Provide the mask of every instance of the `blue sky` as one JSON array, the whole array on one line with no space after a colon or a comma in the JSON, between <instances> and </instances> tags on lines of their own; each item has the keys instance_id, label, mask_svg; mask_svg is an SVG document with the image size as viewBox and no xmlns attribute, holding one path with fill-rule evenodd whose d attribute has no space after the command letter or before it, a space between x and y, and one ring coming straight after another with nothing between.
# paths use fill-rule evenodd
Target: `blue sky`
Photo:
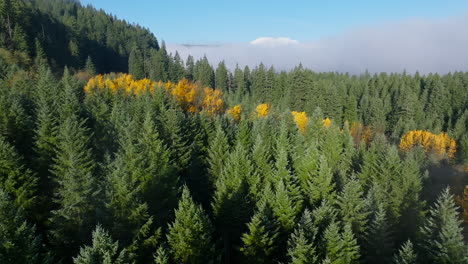
<instances>
[{"instance_id":1,"label":"blue sky","mask_svg":"<svg viewBox=\"0 0 468 264\"><path fill-rule=\"evenodd\" d=\"M338 35L353 29L411 19L437 19L454 16L458 16L468 13L468 0L396 0L390 1L368 0L319 0L281 0L233 0L229 1L211 0L140 0L136 1L120 0L80 0L84 5L91 4L130 22L134 22L150 29L159 40L163 39L168 43L207 44L248 42L260 37L287 37L303 42L316 40L325 37Z\"/></svg>"}]
</instances>

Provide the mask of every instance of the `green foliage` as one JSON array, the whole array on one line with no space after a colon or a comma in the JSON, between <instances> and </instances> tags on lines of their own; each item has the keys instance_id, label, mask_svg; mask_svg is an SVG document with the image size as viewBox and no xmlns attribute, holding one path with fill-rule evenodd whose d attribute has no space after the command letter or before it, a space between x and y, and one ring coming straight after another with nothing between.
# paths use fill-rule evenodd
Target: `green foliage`
<instances>
[{"instance_id":1,"label":"green foliage","mask_svg":"<svg viewBox=\"0 0 468 264\"><path fill-rule=\"evenodd\" d=\"M17 207L4 191L0 187L0 262L5 263L40 263L39 255L41 240L36 234L36 229L34 225L28 223L21 209Z\"/></svg>"},{"instance_id":2,"label":"green foliage","mask_svg":"<svg viewBox=\"0 0 468 264\"><path fill-rule=\"evenodd\" d=\"M84 127L84 121L75 116L71 116L60 126L59 133L57 137L57 149L55 161L52 167L53 179L56 184L54 192L55 208L50 219L51 227L51 239L55 245L66 245L62 253L66 253L66 249L73 253L87 238L96 222L96 216L100 189L96 181L96 177L93 175L95 164L91 155L91 150L87 145L89 142L88 130Z\"/></svg>"},{"instance_id":3,"label":"green foliage","mask_svg":"<svg viewBox=\"0 0 468 264\"><path fill-rule=\"evenodd\" d=\"M91 263L102 264L112 263L117 264L121 264L128 263L127 254L125 250L121 250L119 253L119 247L118 242L114 242L108 233L99 225L98 225L92 234L92 245L88 246L82 247L78 256L73 258L73 263L78 264L87 264Z\"/></svg>"},{"instance_id":4,"label":"green foliage","mask_svg":"<svg viewBox=\"0 0 468 264\"><path fill-rule=\"evenodd\" d=\"M337 201L344 224L349 224L356 235L362 235L365 229L367 212L365 210L365 200L363 196L363 191L360 182L356 179L350 179L346 184L341 192L338 196Z\"/></svg>"},{"instance_id":5,"label":"green foliage","mask_svg":"<svg viewBox=\"0 0 468 264\"><path fill-rule=\"evenodd\" d=\"M409 239L408 241L404 243L400 250L398 252L394 257L394 264L416 264L418 263L417 258L417 254L414 252L413 245Z\"/></svg>"},{"instance_id":6,"label":"green foliage","mask_svg":"<svg viewBox=\"0 0 468 264\"><path fill-rule=\"evenodd\" d=\"M175 262L180 263L207 263L213 259L213 245L212 238L213 228L208 217L204 212L200 205L196 205L192 199L188 188L185 186L182 193L182 196L177 209L175 211L175 219L173 223L169 225L167 238L171 254Z\"/></svg>"},{"instance_id":7,"label":"green foliage","mask_svg":"<svg viewBox=\"0 0 468 264\"><path fill-rule=\"evenodd\" d=\"M133 47L130 53L128 60L128 71L133 77L133 78L137 80L145 78L144 63L143 57L140 50L136 45L135 47Z\"/></svg>"},{"instance_id":8,"label":"green foliage","mask_svg":"<svg viewBox=\"0 0 468 264\"><path fill-rule=\"evenodd\" d=\"M318 229L314 225L311 213L307 208L304 212L300 221L293 233L291 235L288 241L288 251L289 263L294 264L319 263L318 258L316 251L315 241Z\"/></svg>"},{"instance_id":9,"label":"green foliage","mask_svg":"<svg viewBox=\"0 0 468 264\"><path fill-rule=\"evenodd\" d=\"M276 238L278 234L277 226L273 217L271 209L269 204L265 202L261 202L257 212L252 217L249 223L247 224L248 232L242 235L242 240L244 244L241 250L248 262L249 263L273 263L272 256L275 250Z\"/></svg>"},{"instance_id":10,"label":"green foliage","mask_svg":"<svg viewBox=\"0 0 468 264\"><path fill-rule=\"evenodd\" d=\"M337 222L332 222L326 230L324 234L324 238L326 245L326 259L331 263L342 264L346 264L357 263L360 256L359 247L351 229L351 227L348 223L342 230L339 226Z\"/></svg>"},{"instance_id":11,"label":"green foliage","mask_svg":"<svg viewBox=\"0 0 468 264\"><path fill-rule=\"evenodd\" d=\"M32 210L36 200L37 184L38 180L31 170L25 168L24 164L22 164L22 160L14 148L0 135L0 187L6 192L14 198L15 205L25 210Z\"/></svg>"},{"instance_id":12,"label":"green foliage","mask_svg":"<svg viewBox=\"0 0 468 264\"><path fill-rule=\"evenodd\" d=\"M468 263L468 252L463 239L461 223L453 198L449 191L449 188L445 188L442 192L432 208L430 209L429 214L420 230L422 237L420 241L420 246L422 250L421 256L424 260L425 263L437 263L441 264L446 263Z\"/></svg>"}]
</instances>

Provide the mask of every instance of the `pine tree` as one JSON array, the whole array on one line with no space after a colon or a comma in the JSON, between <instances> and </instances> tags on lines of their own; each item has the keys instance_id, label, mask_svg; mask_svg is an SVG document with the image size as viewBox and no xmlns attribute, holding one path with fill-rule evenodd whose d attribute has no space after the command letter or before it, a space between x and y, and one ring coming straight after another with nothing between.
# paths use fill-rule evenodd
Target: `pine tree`
<instances>
[{"instance_id":1,"label":"pine tree","mask_svg":"<svg viewBox=\"0 0 468 264\"><path fill-rule=\"evenodd\" d=\"M156 242L160 235L153 217L150 213L150 208L145 199L144 193L149 196L154 192L152 188L148 188L152 180L158 180L150 173L155 167L147 167L146 161L147 153L141 152L142 146L138 144L141 134L137 133L138 128L134 122L128 121L122 124L121 132L119 134L119 149L114 160L108 165L105 182L106 194L105 205L108 211L109 216L107 220L111 235L119 241L128 251L132 259L140 259L140 261L149 261L140 258L148 256L144 253L153 252L156 248ZM158 158L158 162L155 165L159 164L159 154L156 150L151 156ZM167 210L159 213L168 214ZM150 140L154 135L148 134ZM156 140L155 144L156 146L160 143ZM149 145L144 147L150 148L153 146ZM160 226L165 223L159 223Z\"/></svg>"},{"instance_id":2,"label":"pine tree","mask_svg":"<svg viewBox=\"0 0 468 264\"><path fill-rule=\"evenodd\" d=\"M289 263L295 264L318 263L318 255L316 251L315 241L317 234L317 229L314 224L311 213L307 208L304 212L298 225L294 231L291 235L288 241L288 250Z\"/></svg>"},{"instance_id":3,"label":"pine tree","mask_svg":"<svg viewBox=\"0 0 468 264\"><path fill-rule=\"evenodd\" d=\"M326 245L326 258L330 263L337 264L346 264L357 263L360 256L359 251L359 247L355 238L352 232L351 226L347 223L344 227L342 231L339 226L337 222L332 222L325 232L324 234L324 238Z\"/></svg>"},{"instance_id":4,"label":"pine tree","mask_svg":"<svg viewBox=\"0 0 468 264\"><path fill-rule=\"evenodd\" d=\"M185 74L185 78L189 80L189 81L193 81L194 77L194 69L195 65L193 56L189 55L186 61Z\"/></svg>"},{"instance_id":5,"label":"pine tree","mask_svg":"<svg viewBox=\"0 0 468 264\"><path fill-rule=\"evenodd\" d=\"M89 141L88 129L85 127L84 122L75 116L71 116L60 126L55 161L52 167L53 179L56 184L54 195L56 205L56 209L52 211L52 217L50 218L51 228L51 238L54 244L62 249L60 254L71 252L75 252L91 232L96 220L96 215L98 207L98 197L99 190L94 173L95 164L91 155L91 149L88 147Z\"/></svg>"},{"instance_id":6,"label":"pine tree","mask_svg":"<svg viewBox=\"0 0 468 264\"><path fill-rule=\"evenodd\" d=\"M128 73L132 75L134 79L138 79L136 80L142 79L145 77L144 64L143 57L141 52L139 48L135 45L132 49L129 56L128 61Z\"/></svg>"},{"instance_id":7,"label":"pine tree","mask_svg":"<svg viewBox=\"0 0 468 264\"><path fill-rule=\"evenodd\" d=\"M213 139L210 141L208 151L208 161L209 167L208 169L210 181L213 187L217 179L221 174L226 160L229 153L229 149L228 140L221 126L218 122L216 132Z\"/></svg>"},{"instance_id":8,"label":"pine tree","mask_svg":"<svg viewBox=\"0 0 468 264\"><path fill-rule=\"evenodd\" d=\"M61 95L59 99L58 111L60 118L59 122L64 122L68 118L75 114L79 116L83 114L81 113L83 112L80 100L80 90L82 89L79 84L69 71L66 66L64 70L63 76L60 83L61 85Z\"/></svg>"},{"instance_id":9,"label":"pine tree","mask_svg":"<svg viewBox=\"0 0 468 264\"><path fill-rule=\"evenodd\" d=\"M399 253L394 256L394 260L393 263L396 264L416 264L418 263L417 259L417 255L414 251L413 249L413 245L409 239L408 241L404 243L400 250L397 252Z\"/></svg>"},{"instance_id":10,"label":"pine tree","mask_svg":"<svg viewBox=\"0 0 468 264\"><path fill-rule=\"evenodd\" d=\"M38 168L41 179L47 178L49 168L52 163L55 152L57 125L57 105L55 99L59 93L59 88L55 79L52 74L51 70L43 66L40 70L39 74L40 78L37 82L35 98L36 110L36 119L35 142L35 151L37 156L36 165Z\"/></svg>"},{"instance_id":11,"label":"pine tree","mask_svg":"<svg viewBox=\"0 0 468 264\"><path fill-rule=\"evenodd\" d=\"M156 252L156 253L154 256L154 260L155 264L169 264L169 255L165 247L161 246L160 246Z\"/></svg>"},{"instance_id":12,"label":"pine tree","mask_svg":"<svg viewBox=\"0 0 468 264\"><path fill-rule=\"evenodd\" d=\"M73 258L73 264L87 264L91 263L100 264L105 264L109 263L120 264L128 263L127 254L125 249L119 252L119 246L118 241L114 242L109 234L99 225L98 225L92 234L92 246L86 246L81 248L78 256Z\"/></svg>"},{"instance_id":13,"label":"pine tree","mask_svg":"<svg viewBox=\"0 0 468 264\"><path fill-rule=\"evenodd\" d=\"M175 262L180 263L207 263L213 260L213 247L212 238L213 228L209 219L200 205L195 204L190 195L189 189L185 186L182 193L182 196L177 209L175 211L175 219L173 223L169 225L167 238L171 254Z\"/></svg>"},{"instance_id":14,"label":"pine tree","mask_svg":"<svg viewBox=\"0 0 468 264\"><path fill-rule=\"evenodd\" d=\"M36 227L27 222L25 217L21 209L17 207L4 191L0 187L0 263L7 263L19 264L26 263L40 263L39 254L41 240L36 234Z\"/></svg>"},{"instance_id":15,"label":"pine tree","mask_svg":"<svg viewBox=\"0 0 468 264\"><path fill-rule=\"evenodd\" d=\"M173 59L169 65L169 72L170 80L173 82L177 82L183 79L185 74L185 71L182 59L181 59L179 54L176 50L176 52Z\"/></svg>"},{"instance_id":16,"label":"pine tree","mask_svg":"<svg viewBox=\"0 0 468 264\"><path fill-rule=\"evenodd\" d=\"M13 146L11 146L0 134L0 187L6 192L13 197L16 205L24 210L31 210L35 204L36 201L37 187L38 180L31 170L26 169L21 158Z\"/></svg>"},{"instance_id":17,"label":"pine tree","mask_svg":"<svg viewBox=\"0 0 468 264\"><path fill-rule=\"evenodd\" d=\"M252 217L250 222L247 224L248 232L242 235L242 240L244 244L241 250L248 261L248 263L274 263L272 256L275 250L275 247L277 235L277 229L270 206L265 202L260 202L258 210Z\"/></svg>"},{"instance_id":18,"label":"pine tree","mask_svg":"<svg viewBox=\"0 0 468 264\"><path fill-rule=\"evenodd\" d=\"M337 205L339 206L341 215L344 223L349 224L352 228L354 233L359 236L363 234L367 220L366 219L367 213L365 210L365 200L363 196L363 192L362 187L360 183L357 179L350 179L346 184L341 192L338 196L337 201Z\"/></svg>"},{"instance_id":19,"label":"pine tree","mask_svg":"<svg viewBox=\"0 0 468 264\"><path fill-rule=\"evenodd\" d=\"M95 65L92 60L91 56L88 56L85 63L85 67L84 68L87 73L91 75L95 75L97 72Z\"/></svg>"},{"instance_id":20,"label":"pine tree","mask_svg":"<svg viewBox=\"0 0 468 264\"><path fill-rule=\"evenodd\" d=\"M374 214L373 218L366 234L365 252L364 257L367 263L390 263L393 249L392 237L390 231L391 233L391 228L388 224L386 217L385 209L381 205Z\"/></svg>"},{"instance_id":21,"label":"pine tree","mask_svg":"<svg viewBox=\"0 0 468 264\"><path fill-rule=\"evenodd\" d=\"M449 188L445 188L442 192L432 208L430 210L425 222L420 231L422 235L421 242L422 253L421 257L424 258L424 263L436 263L440 264L451 263L468 263L468 256L467 249L464 243L462 232L461 222L453 197L450 193Z\"/></svg>"},{"instance_id":22,"label":"pine tree","mask_svg":"<svg viewBox=\"0 0 468 264\"><path fill-rule=\"evenodd\" d=\"M218 65L217 70L216 68L215 83L215 87L225 93L228 91L228 72L225 64L224 61L221 61Z\"/></svg>"}]
</instances>

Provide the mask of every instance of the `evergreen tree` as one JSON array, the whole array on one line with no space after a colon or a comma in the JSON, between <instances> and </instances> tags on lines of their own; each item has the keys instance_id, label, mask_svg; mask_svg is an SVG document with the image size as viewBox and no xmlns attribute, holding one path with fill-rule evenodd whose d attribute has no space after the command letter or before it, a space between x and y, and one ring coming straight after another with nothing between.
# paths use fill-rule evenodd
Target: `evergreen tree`
<instances>
[{"instance_id":1,"label":"evergreen tree","mask_svg":"<svg viewBox=\"0 0 468 264\"><path fill-rule=\"evenodd\" d=\"M91 263L102 264L112 263L117 264L121 264L128 263L125 249L119 252L118 248L119 248L118 242L114 242L108 233L99 225L98 225L92 234L92 246L86 246L81 248L78 256L73 258L73 263L78 264L87 264Z\"/></svg>"},{"instance_id":2,"label":"evergreen tree","mask_svg":"<svg viewBox=\"0 0 468 264\"><path fill-rule=\"evenodd\" d=\"M94 173L95 165L91 155L91 149L88 147L89 141L88 129L85 127L84 122L75 116L71 116L61 125L59 130L56 157L52 171L56 185L57 186L54 193L56 208L52 212L52 217L50 218L51 232L51 239L56 246L60 247L62 256L68 256L64 253L74 253L87 238L96 222L96 217L98 206L99 190Z\"/></svg>"},{"instance_id":3,"label":"evergreen tree","mask_svg":"<svg viewBox=\"0 0 468 264\"><path fill-rule=\"evenodd\" d=\"M352 228L354 233L359 236L362 235L365 230L367 212L365 210L365 200L363 197L363 193L362 188L359 181L355 179L350 179L344 187L342 191L339 195L337 199L337 203L340 209L340 213L342 217L344 223L349 224Z\"/></svg>"},{"instance_id":4,"label":"evergreen tree","mask_svg":"<svg viewBox=\"0 0 468 264\"><path fill-rule=\"evenodd\" d=\"M5 263L21 264L24 263L40 263L39 255L40 245L41 242L39 237L35 235L36 231L36 227L28 223L21 209L17 207L4 191L0 187L0 262Z\"/></svg>"},{"instance_id":5,"label":"evergreen tree","mask_svg":"<svg viewBox=\"0 0 468 264\"><path fill-rule=\"evenodd\" d=\"M364 257L367 263L390 263L392 254L393 246L391 234L391 227L388 225L384 208L381 205L374 214L373 218L366 234L365 252Z\"/></svg>"},{"instance_id":6,"label":"evergreen tree","mask_svg":"<svg viewBox=\"0 0 468 264\"><path fill-rule=\"evenodd\" d=\"M29 210L33 209L36 201L37 185L38 180L31 170L27 169L22 163L22 160L14 148L0 135L0 187L14 199L15 205L25 210Z\"/></svg>"},{"instance_id":7,"label":"evergreen tree","mask_svg":"<svg viewBox=\"0 0 468 264\"><path fill-rule=\"evenodd\" d=\"M134 79L142 79L145 77L145 73L143 57L141 52L138 46L134 46L131 51L128 60L128 73L132 75Z\"/></svg>"},{"instance_id":8,"label":"evergreen tree","mask_svg":"<svg viewBox=\"0 0 468 264\"><path fill-rule=\"evenodd\" d=\"M227 92L228 90L228 72L226 67L224 61L221 61L218 65L217 70L216 68L215 83L215 87L223 92Z\"/></svg>"},{"instance_id":9,"label":"evergreen tree","mask_svg":"<svg viewBox=\"0 0 468 264\"><path fill-rule=\"evenodd\" d=\"M161 246L160 246L157 251L155 255L154 256L154 262L157 264L166 264L170 263L169 260L169 255L165 247Z\"/></svg>"},{"instance_id":10,"label":"evergreen tree","mask_svg":"<svg viewBox=\"0 0 468 264\"><path fill-rule=\"evenodd\" d=\"M259 205L258 211L253 215L251 221L247 224L248 232L242 235L242 240L244 245L241 250L249 263L274 263L272 255L273 255L275 248L277 233L277 227L270 207L267 202L261 201Z\"/></svg>"},{"instance_id":11,"label":"evergreen tree","mask_svg":"<svg viewBox=\"0 0 468 264\"><path fill-rule=\"evenodd\" d=\"M417 256L413 249L413 245L409 239L408 241L404 243L401 249L399 250L397 255L395 255L393 264L417 264Z\"/></svg>"},{"instance_id":12,"label":"evergreen tree","mask_svg":"<svg viewBox=\"0 0 468 264\"><path fill-rule=\"evenodd\" d=\"M347 224L341 232L339 226L336 222L332 222L327 229L324 234L324 239L326 243L326 258L330 263L345 264L357 263L360 256L359 251L359 247L355 238L352 232L351 226Z\"/></svg>"},{"instance_id":13,"label":"evergreen tree","mask_svg":"<svg viewBox=\"0 0 468 264\"><path fill-rule=\"evenodd\" d=\"M213 249L212 238L213 228L207 215L205 215L201 206L195 204L190 195L189 189L185 186L182 193L182 196L177 209L175 211L175 219L173 223L169 225L167 238L173 260L179 263L207 263L213 260Z\"/></svg>"},{"instance_id":14,"label":"evergreen tree","mask_svg":"<svg viewBox=\"0 0 468 264\"><path fill-rule=\"evenodd\" d=\"M424 259L424 263L436 263L440 264L449 263L468 263L468 258L467 249L464 243L462 233L461 221L455 205L453 197L450 193L449 188L445 188L442 192L432 208L430 210L425 222L420 231L423 237L420 240L422 251L421 257Z\"/></svg>"},{"instance_id":15,"label":"evergreen tree","mask_svg":"<svg viewBox=\"0 0 468 264\"><path fill-rule=\"evenodd\" d=\"M189 55L186 61L185 74L185 78L191 81L194 79L194 69L195 65L193 56Z\"/></svg>"},{"instance_id":16,"label":"evergreen tree","mask_svg":"<svg viewBox=\"0 0 468 264\"><path fill-rule=\"evenodd\" d=\"M84 68L87 73L91 75L95 75L97 72L97 68L96 70L95 64L94 64L92 59L91 56L88 56L85 63L85 67Z\"/></svg>"},{"instance_id":17,"label":"evergreen tree","mask_svg":"<svg viewBox=\"0 0 468 264\"><path fill-rule=\"evenodd\" d=\"M294 264L319 263L318 255L316 251L315 241L317 234L317 229L313 221L311 212L307 208L304 212L298 225L294 231L291 235L288 241L288 251L289 263Z\"/></svg>"}]
</instances>

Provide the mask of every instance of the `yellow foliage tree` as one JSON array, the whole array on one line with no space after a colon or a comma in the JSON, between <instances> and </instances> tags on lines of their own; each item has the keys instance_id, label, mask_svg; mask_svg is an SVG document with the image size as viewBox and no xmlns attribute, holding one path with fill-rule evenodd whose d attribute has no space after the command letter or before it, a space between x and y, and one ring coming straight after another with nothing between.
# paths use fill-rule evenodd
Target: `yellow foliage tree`
<instances>
[{"instance_id":1,"label":"yellow foliage tree","mask_svg":"<svg viewBox=\"0 0 468 264\"><path fill-rule=\"evenodd\" d=\"M302 134L304 133L308 122L308 118L305 112L301 112L294 111L290 112L292 113L294 120L299 130Z\"/></svg>"},{"instance_id":2,"label":"yellow foliage tree","mask_svg":"<svg viewBox=\"0 0 468 264\"><path fill-rule=\"evenodd\" d=\"M153 92L156 83L148 79L134 80L130 74L120 74L113 78L106 77L102 75L98 75L92 78L90 78L84 88L84 93L90 93L96 90L105 90L107 89L114 93L118 91L122 91L129 95L132 94L140 94L146 91Z\"/></svg>"},{"instance_id":3,"label":"yellow foliage tree","mask_svg":"<svg viewBox=\"0 0 468 264\"><path fill-rule=\"evenodd\" d=\"M171 85L170 82L164 84L165 89L172 95L173 95L182 107L185 110L189 112L196 112L196 107L194 103L196 94L198 89L196 85L189 82L187 79L184 78L178 82L177 85Z\"/></svg>"},{"instance_id":4,"label":"yellow foliage tree","mask_svg":"<svg viewBox=\"0 0 468 264\"><path fill-rule=\"evenodd\" d=\"M227 110L227 114L231 116L234 120L239 121L241 117L241 107L240 105L236 105L231 108Z\"/></svg>"},{"instance_id":5,"label":"yellow foliage tree","mask_svg":"<svg viewBox=\"0 0 468 264\"><path fill-rule=\"evenodd\" d=\"M257 117L266 117L268 115L269 109L269 105L267 104L259 104L256 108L256 113Z\"/></svg>"},{"instance_id":6,"label":"yellow foliage tree","mask_svg":"<svg viewBox=\"0 0 468 264\"><path fill-rule=\"evenodd\" d=\"M204 95L202 107L208 114L209 115L217 114L222 112L224 108L224 104L222 99L221 98L222 94L220 90L216 89L212 89L208 87L204 88Z\"/></svg>"},{"instance_id":7,"label":"yellow foliage tree","mask_svg":"<svg viewBox=\"0 0 468 264\"><path fill-rule=\"evenodd\" d=\"M326 128L330 127L330 126L332 122L328 117L323 120L322 121L322 126Z\"/></svg>"},{"instance_id":8,"label":"yellow foliage tree","mask_svg":"<svg viewBox=\"0 0 468 264\"><path fill-rule=\"evenodd\" d=\"M456 149L456 143L454 139L450 138L447 134L443 132L437 135L427 131L419 130L414 130L408 132L401 138L399 146L401 150L406 151L411 149L416 145L420 145L426 153L434 153L437 157L442 158L446 154L449 159L453 159L455 155Z\"/></svg>"}]
</instances>

